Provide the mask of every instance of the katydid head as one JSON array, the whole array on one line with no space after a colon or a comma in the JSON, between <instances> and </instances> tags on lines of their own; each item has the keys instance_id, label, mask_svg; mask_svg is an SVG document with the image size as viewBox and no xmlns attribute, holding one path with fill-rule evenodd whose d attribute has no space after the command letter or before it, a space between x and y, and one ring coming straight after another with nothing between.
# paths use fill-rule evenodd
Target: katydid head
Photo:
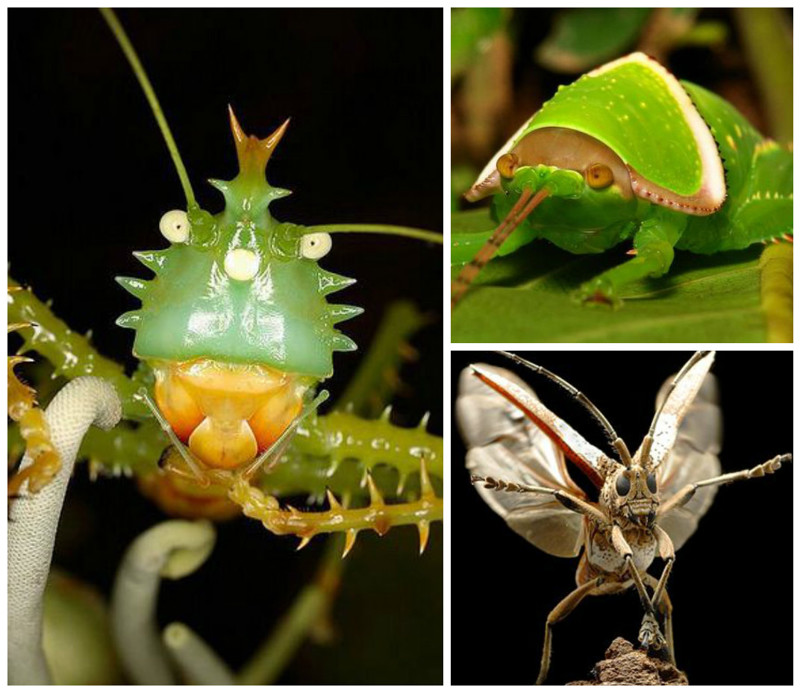
<instances>
[{"instance_id":1,"label":"katydid head","mask_svg":"<svg viewBox=\"0 0 800 693\"><path fill-rule=\"evenodd\" d=\"M308 233L305 227L277 221L269 212L271 202L287 195L289 191L271 186L265 178L266 165L285 132L288 120L264 140L245 134L231 109L230 122L239 164L239 174L230 181L210 181L225 196L225 209L215 216L190 203L188 212L172 211L163 216L159 228L171 245L164 250L136 254L138 258L158 275L150 282L120 278L120 283L142 300L142 308L120 318L120 324L137 329L134 350L141 359L184 362L194 359L212 359L227 363L256 364L313 379L327 378L332 372L332 352L355 350L355 344L332 325L362 312L358 307L328 305L326 295L352 284L354 280L324 271L317 263L332 247L328 233Z\"/></svg>"},{"instance_id":2,"label":"katydid head","mask_svg":"<svg viewBox=\"0 0 800 693\"><path fill-rule=\"evenodd\" d=\"M189 211L173 210L162 217L159 230L170 243L168 249L134 254L157 275L150 281L120 277L118 282L143 302L139 309L122 315L117 324L136 329L134 353L155 369L155 402L179 439L188 444L193 455L211 468L233 469L247 463L272 445L301 412L307 394L318 381L333 374L332 352L354 350L355 343L334 328L334 324L363 312L355 306L329 305L326 296L353 283L351 279L322 270L317 263L332 248L329 234L310 232L304 227L275 220L268 211L271 202L290 193L268 185L265 168L289 121L264 140L245 135L231 110L230 120L239 162L239 174L230 181L210 181L225 196L225 209L214 216L189 200Z\"/></svg>"},{"instance_id":3,"label":"katydid head","mask_svg":"<svg viewBox=\"0 0 800 693\"><path fill-rule=\"evenodd\" d=\"M559 245L571 251L584 252L591 246L591 236L597 232L625 224L634 218L638 203L632 189L628 170L618 156L608 147L588 135L564 128L547 128L531 132L510 149L502 150L466 195L467 200L475 201L494 194L494 214L501 221L492 237L476 257L478 268L465 268L453 290L454 302L462 295L481 267L490 259L512 232L527 221L531 226L548 228L553 235L559 230L563 231ZM540 196L539 202L533 203L534 195Z\"/></svg>"},{"instance_id":4,"label":"katydid head","mask_svg":"<svg viewBox=\"0 0 800 693\"><path fill-rule=\"evenodd\" d=\"M651 528L654 523L660 500L659 498L656 474L635 462L630 467L616 466L606 478L600 495L601 503L609 510L612 517L622 517L631 522L644 527Z\"/></svg>"}]
</instances>

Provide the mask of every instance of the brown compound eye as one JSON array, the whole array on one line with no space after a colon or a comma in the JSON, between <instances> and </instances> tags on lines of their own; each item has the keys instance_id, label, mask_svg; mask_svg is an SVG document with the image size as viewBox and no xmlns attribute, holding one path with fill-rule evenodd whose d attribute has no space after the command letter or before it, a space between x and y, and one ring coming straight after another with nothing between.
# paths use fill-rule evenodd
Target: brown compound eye
<instances>
[{"instance_id":1,"label":"brown compound eye","mask_svg":"<svg viewBox=\"0 0 800 693\"><path fill-rule=\"evenodd\" d=\"M591 188L596 189L606 188L614 182L614 177L610 168L604 164L596 163L589 166L585 172L585 177L588 184Z\"/></svg>"},{"instance_id":2,"label":"brown compound eye","mask_svg":"<svg viewBox=\"0 0 800 693\"><path fill-rule=\"evenodd\" d=\"M498 160L496 166L497 170L503 178L509 179L513 177L515 171L519 164L519 157L512 152L502 155Z\"/></svg>"}]
</instances>

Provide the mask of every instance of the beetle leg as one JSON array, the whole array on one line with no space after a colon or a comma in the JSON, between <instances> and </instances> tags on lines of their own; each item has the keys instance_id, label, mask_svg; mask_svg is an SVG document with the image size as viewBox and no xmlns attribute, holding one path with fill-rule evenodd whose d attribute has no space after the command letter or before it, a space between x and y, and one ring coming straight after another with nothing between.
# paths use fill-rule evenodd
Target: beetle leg
<instances>
[{"instance_id":1,"label":"beetle leg","mask_svg":"<svg viewBox=\"0 0 800 693\"><path fill-rule=\"evenodd\" d=\"M625 539L619 526L614 524L611 534L612 545L619 554L624 557L626 566L626 573L633 581L639 595L642 606L646 612L639 635L639 640L644 647L651 647L655 649L660 649L667 643L659 630L654 606L648 594L642 578L633 560L633 553L631 547Z\"/></svg>"},{"instance_id":2,"label":"beetle leg","mask_svg":"<svg viewBox=\"0 0 800 693\"><path fill-rule=\"evenodd\" d=\"M577 290L576 297L580 302L604 303L612 305L619 305L619 288L642 278L663 276L669 269L675 256L673 248L681 236L687 222L683 215L658 208L649 218L643 221L635 234L633 243L636 255L633 259L610 269L584 284Z\"/></svg>"},{"instance_id":3,"label":"beetle leg","mask_svg":"<svg viewBox=\"0 0 800 693\"><path fill-rule=\"evenodd\" d=\"M669 655L671 659L671 664L676 665L675 656L672 622L672 618L673 606L665 587L662 590L658 603L654 599L654 603L664 618L664 635L666 638ZM656 591L661 581L657 581L652 575L645 574L644 578L647 584Z\"/></svg>"},{"instance_id":4,"label":"beetle leg","mask_svg":"<svg viewBox=\"0 0 800 693\"><path fill-rule=\"evenodd\" d=\"M473 484L482 482L486 488L497 491L513 493L534 493L551 495L566 508L574 512L585 515L595 521L604 524L608 523L609 519L602 510L593 504L561 490L546 487L528 486L491 477L484 477L477 475L471 475L471 480Z\"/></svg>"},{"instance_id":5,"label":"beetle leg","mask_svg":"<svg viewBox=\"0 0 800 693\"><path fill-rule=\"evenodd\" d=\"M658 516L664 516L673 509L681 507L690 501L698 488L709 486L728 484L736 481L762 477L768 474L772 474L780 468L784 462L789 462L792 458L791 454L783 454L774 457L766 462L749 469L722 475L691 484L684 487L660 506L658 512Z\"/></svg>"},{"instance_id":6,"label":"beetle leg","mask_svg":"<svg viewBox=\"0 0 800 693\"><path fill-rule=\"evenodd\" d=\"M578 605L587 596L610 594L625 591L634 583L630 580L622 581L609 581L609 576L599 576L579 586L569 594L551 611L546 620L545 633L540 671L537 678L536 685L543 685L548 673L550 664L552 644L552 629L553 625L565 619Z\"/></svg>"}]
</instances>

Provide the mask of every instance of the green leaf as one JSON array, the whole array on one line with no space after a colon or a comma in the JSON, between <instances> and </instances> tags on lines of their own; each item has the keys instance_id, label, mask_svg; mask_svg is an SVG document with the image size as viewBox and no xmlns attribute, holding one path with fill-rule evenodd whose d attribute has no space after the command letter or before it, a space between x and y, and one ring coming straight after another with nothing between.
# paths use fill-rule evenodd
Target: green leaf
<instances>
[{"instance_id":1,"label":"green leaf","mask_svg":"<svg viewBox=\"0 0 800 693\"><path fill-rule=\"evenodd\" d=\"M706 256L677 251L673 266L667 276L631 284L623 291L623 306L615 311L605 306L579 305L570 295L582 282L627 259L625 245L599 255L575 255L562 251L545 241L537 240L504 257L496 257L486 267L453 313L451 331L452 342L767 342L767 322L761 300L759 258L764 246ZM456 233L483 232L493 224L486 209L453 214L452 227ZM791 293L791 275L789 271L784 288ZM456 277L460 266L453 266L451 276Z\"/></svg>"},{"instance_id":2,"label":"green leaf","mask_svg":"<svg viewBox=\"0 0 800 693\"><path fill-rule=\"evenodd\" d=\"M557 17L551 32L537 50L537 60L543 66L556 72L578 73L598 65L625 52L634 46L637 38L651 12L649 8L621 8L617 9L595 8L566 10Z\"/></svg>"}]
</instances>

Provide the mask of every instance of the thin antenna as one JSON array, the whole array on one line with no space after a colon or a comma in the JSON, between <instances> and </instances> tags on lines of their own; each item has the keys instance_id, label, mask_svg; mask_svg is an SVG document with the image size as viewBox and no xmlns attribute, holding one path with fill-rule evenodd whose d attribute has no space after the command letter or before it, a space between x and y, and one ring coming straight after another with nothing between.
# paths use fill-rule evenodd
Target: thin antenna
<instances>
[{"instance_id":1,"label":"thin antenna","mask_svg":"<svg viewBox=\"0 0 800 693\"><path fill-rule=\"evenodd\" d=\"M485 265L492 259L505 241L511 234L551 192L548 188L542 188L534 196L530 188L526 188L522 193L519 199L472 260L463 267L451 285L451 310L455 308Z\"/></svg>"},{"instance_id":2,"label":"thin antenna","mask_svg":"<svg viewBox=\"0 0 800 693\"><path fill-rule=\"evenodd\" d=\"M675 377L672 382L654 416L649 431L642 444L641 455L641 462L646 463L649 458L657 423L662 413L664 407L669 398L679 383L683 378L699 361L710 353L710 350L696 352L683 367Z\"/></svg>"},{"instance_id":3,"label":"thin antenna","mask_svg":"<svg viewBox=\"0 0 800 693\"><path fill-rule=\"evenodd\" d=\"M580 391L560 377L541 366L528 361L513 353L501 351L496 352L501 354L539 374L543 375L563 388L585 408L599 423L608 437L611 443L619 455L623 464L629 468L632 464L632 459L629 451L625 443L618 435L610 423L600 410Z\"/></svg>"},{"instance_id":4,"label":"thin antenna","mask_svg":"<svg viewBox=\"0 0 800 693\"><path fill-rule=\"evenodd\" d=\"M443 235L438 233L410 227L379 224L327 224L306 227L305 233L317 233L321 232L332 233L370 233L399 236L443 245Z\"/></svg>"},{"instance_id":5,"label":"thin antenna","mask_svg":"<svg viewBox=\"0 0 800 693\"><path fill-rule=\"evenodd\" d=\"M132 68L135 75L148 101L171 156L181 182L189 210L198 206L197 205L188 175L173 137L154 90L144 69L125 31L113 10L109 8L101 8L100 11L115 37Z\"/></svg>"}]
</instances>

